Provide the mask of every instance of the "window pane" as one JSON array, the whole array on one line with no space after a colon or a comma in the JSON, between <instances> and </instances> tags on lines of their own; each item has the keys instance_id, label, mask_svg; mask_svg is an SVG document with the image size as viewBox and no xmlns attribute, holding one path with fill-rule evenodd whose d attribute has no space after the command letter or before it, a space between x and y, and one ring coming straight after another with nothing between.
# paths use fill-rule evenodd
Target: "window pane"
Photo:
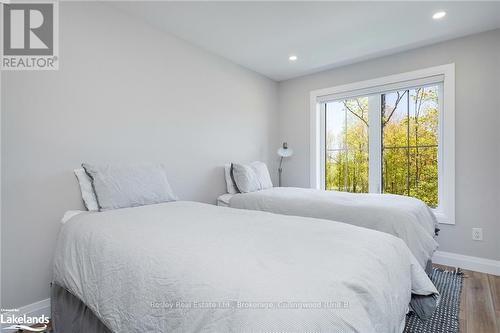
<instances>
[{"instance_id":1,"label":"window pane","mask_svg":"<svg viewBox=\"0 0 500 333\"><path fill-rule=\"evenodd\" d=\"M439 107L438 94L440 88L436 85L386 93L382 95L382 122L383 138L382 142L383 160L382 170L383 184L383 192L411 196L422 200L432 207L438 207L438 120Z\"/></svg>"},{"instance_id":2,"label":"window pane","mask_svg":"<svg viewBox=\"0 0 500 333\"><path fill-rule=\"evenodd\" d=\"M328 151L326 155L326 182L325 186L327 190L333 190L344 191L344 183L345 161L344 163L345 155L345 151Z\"/></svg>"},{"instance_id":3,"label":"window pane","mask_svg":"<svg viewBox=\"0 0 500 333\"><path fill-rule=\"evenodd\" d=\"M389 193L403 195L407 195L408 193L407 185L408 177L408 152L407 148L386 148L383 152L383 193Z\"/></svg>"},{"instance_id":4,"label":"window pane","mask_svg":"<svg viewBox=\"0 0 500 333\"><path fill-rule=\"evenodd\" d=\"M362 97L360 98L330 102L326 104L326 113L325 117L326 127L325 129L326 141L325 189L329 190L334 190L354 192L368 192L368 97Z\"/></svg>"},{"instance_id":5,"label":"window pane","mask_svg":"<svg viewBox=\"0 0 500 333\"><path fill-rule=\"evenodd\" d=\"M348 184L347 191L355 193L368 193L368 150L347 150L347 167Z\"/></svg>"},{"instance_id":6,"label":"window pane","mask_svg":"<svg viewBox=\"0 0 500 333\"><path fill-rule=\"evenodd\" d=\"M346 112L342 102L332 102L326 104L326 140L327 150L336 149L341 149L345 148L345 126Z\"/></svg>"},{"instance_id":7,"label":"window pane","mask_svg":"<svg viewBox=\"0 0 500 333\"><path fill-rule=\"evenodd\" d=\"M437 207L438 203L438 147L432 147L430 148L414 148L410 149L410 195L425 202L432 207Z\"/></svg>"},{"instance_id":8,"label":"window pane","mask_svg":"<svg viewBox=\"0 0 500 333\"><path fill-rule=\"evenodd\" d=\"M383 147L406 147L408 142L407 141L408 114L407 110L408 102L408 91L398 91L385 94L382 95L382 119L383 141Z\"/></svg>"},{"instance_id":9,"label":"window pane","mask_svg":"<svg viewBox=\"0 0 500 333\"><path fill-rule=\"evenodd\" d=\"M439 107L437 94L438 90L437 85L423 88L413 89L409 91L410 95L409 112L409 120L410 124L409 141L411 146L438 146L438 109Z\"/></svg>"},{"instance_id":10,"label":"window pane","mask_svg":"<svg viewBox=\"0 0 500 333\"><path fill-rule=\"evenodd\" d=\"M360 98L343 101L344 105L344 109L346 112L346 144L348 149L368 149L368 97L362 97Z\"/></svg>"}]
</instances>

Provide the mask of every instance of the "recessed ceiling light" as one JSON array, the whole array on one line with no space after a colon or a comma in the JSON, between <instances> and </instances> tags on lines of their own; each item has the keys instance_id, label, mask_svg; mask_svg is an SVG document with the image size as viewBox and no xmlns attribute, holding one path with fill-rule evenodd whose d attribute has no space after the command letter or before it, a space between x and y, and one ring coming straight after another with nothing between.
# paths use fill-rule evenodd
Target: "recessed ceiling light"
<instances>
[{"instance_id":1,"label":"recessed ceiling light","mask_svg":"<svg viewBox=\"0 0 500 333\"><path fill-rule=\"evenodd\" d=\"M295 61L299 58L295 55L291 55L290 57L289 55L289 60L291 61Z\"/></svg>"},{"instance_id":2,"label":"recessed ceiling light","mask_svg":"<svg viewBox=\"0 0 500 333\"><path fill-rule=\"evenodd\" d=\"M444 11L440 11L435 13L434 13L432 17L433 19L437 20L442 18L446 16L446 12Z\"/></svg>"}]
</instances>

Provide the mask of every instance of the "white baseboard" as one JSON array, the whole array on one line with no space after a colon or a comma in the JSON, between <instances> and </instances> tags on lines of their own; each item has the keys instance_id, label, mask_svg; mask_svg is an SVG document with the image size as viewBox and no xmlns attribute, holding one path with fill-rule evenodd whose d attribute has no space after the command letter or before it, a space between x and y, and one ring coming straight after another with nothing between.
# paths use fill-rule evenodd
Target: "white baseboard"
<instances>
[{"instance_id":1,"label":"white baseboard","mask_svg":"<svg viewBox=\"0 0 500 333\"><path fill-rule=\"evenodd\" d=\"M43 315L50 318L51 310L50 303L50 299L48 298L43 300L18 308L19 312L15 312L16 317L25 315L28 317L39 317ZM10 324L1 324L3 330L6 327L10 326ZM5 314L8 315L10 312Z\"/></svg>"},{"instance_id":2,"label":"white baseboard","mask_svg":"<svg viewBox=\"0 0 500 333\"><path fill-rule=\"evenodd\" d=\"M433 263L462 268L465 269L500 276L500 261L470 256L448 252L440 251L436 251L433 257Z\"/></svg>"}]
</instances>

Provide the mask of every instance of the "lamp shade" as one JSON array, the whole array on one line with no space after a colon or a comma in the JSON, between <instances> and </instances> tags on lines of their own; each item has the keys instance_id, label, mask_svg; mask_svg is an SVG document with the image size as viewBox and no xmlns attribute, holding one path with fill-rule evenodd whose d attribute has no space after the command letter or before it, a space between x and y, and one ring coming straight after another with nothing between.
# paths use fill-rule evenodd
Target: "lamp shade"
<instances>
[{"instance_id":1,"label":"lamp shade","mask_svg":"<svg viewBox=\"0 0 500 333\"><path fill-rule=\"evenodd\" d=\"M293 155L293 149L289 148L284 148L282 147L278 149L277 154L282 157L289 157Z\"/></svg>"}]
</instances>

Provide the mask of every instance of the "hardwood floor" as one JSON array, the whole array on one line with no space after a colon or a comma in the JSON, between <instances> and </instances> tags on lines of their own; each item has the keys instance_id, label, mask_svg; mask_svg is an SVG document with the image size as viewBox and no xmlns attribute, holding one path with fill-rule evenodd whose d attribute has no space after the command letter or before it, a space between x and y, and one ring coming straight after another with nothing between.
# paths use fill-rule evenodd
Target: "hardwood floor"
<instances>
[{"instance_id":1,"label":"hardwood floor","mask_svg":"<svg viewBox=\"0 0 500 333\"><path fill-rule=\"evenodd\" d=\"M496 276L467 270L463 270L464 276L463 287L461 297L459 320L461 333L500 333L500 276ZM455 269L440 265L435 266L448 269Z\"/></svg>"},{"instance_id":2,"label":"hardwood floor","mask_svg":"<svg viewBox=\"0 0 500 333\"><path fill-rule=\"evenodd\" d=\"M461 298L460 315L459 313L460 333L500 333L500 276L496 276L482 273L464 270L464 280ZM438 267L452 270L453 268L440 265L434 265Z\"/></svg>"}]
</instances>

